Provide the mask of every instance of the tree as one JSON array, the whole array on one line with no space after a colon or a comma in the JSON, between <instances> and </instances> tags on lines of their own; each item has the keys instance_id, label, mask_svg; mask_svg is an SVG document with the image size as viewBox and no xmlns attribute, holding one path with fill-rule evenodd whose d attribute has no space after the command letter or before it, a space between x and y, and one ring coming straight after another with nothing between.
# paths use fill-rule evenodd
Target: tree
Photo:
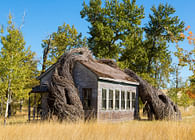
<instances>
[{"instance_id":1,"label":"tree","mask_svg":"<svg viewBox=\"0 0 195 140\"><path fill-rule=\"evenodd\" d=\"M179 103L177 103L181 106L183 106L186 111L186 108L190 106L192 104L192 100L186 92L185 87L182 91L181 89L181 96L179 100Z\"/></svg>"},{"instance_id":2,"label":"tree","mask_svg":"<svg viewBox=\"0 0 195 140\"><path fill-rule=\"evenodd\" d=\"M143 44L142 37L142 33L134 32L134 34L124 41L123 46L124 49L122 50L121 55L119 59L119 64L122 69L128 68L134 71L138 74L142 74L146 72L145 67L146 69L147 63L147 54Z\"/></svg>"},{"instance_id":3,"label":"tree","mask_svg":"<svg viewBox=\"0 0 195 140\"><path fill-rule=\"evenodd\" d=\"M162 91L157 89L137 75L136 73L129 69L125 69L124 72L137 81L139 84L138 88L139 96L140 97L142 102L144 105L143 112L146 112L148 115L148 119L151 120L152 120L155 118L157 120L169 119L167 120L174 119L181 119L181 114L178 108Z\"/></svg>"},{"instance_id":4,"label":"tree","mask_svg":"<svg viewBox=\"0 0 195 140\"><path fill-rule=\"evenodd\" d=\"M178 64L174 64L173 69L173 71L171 73L172 78L171 78L170 82L171 80L170 84L170 88L169 88L167 93L170 98L171 98L174 103L178 104L179 100L180 102L181 93L184 93L180 91L182 91L184 87L184 83L182 81L182 77L180 77L180 72L179 72L181 68Z\"/></svg>"},{"instance_id":5,"label":"tree","mask_svg":"<svg viewBox=\"0 0 195 140\"><path fill-rule=\"evenodd\" d=\"M190 84L186 86L186 91L187 89L186 93L193 98L195 97L195 36L192 32L191 30L190 32L190 26L188 26L185 28L185 32L181 33L180 35L183 39L187 39L189 43L192 47L193 48L189 48L185 49L184 48L179 46L178 41L179 40L175 39L174 40L176 44L176 49L178 50L174 53L175 55L178 59L179 60L178 65L182 67L188 66L189 70L193 72L192 76L189 77Z\"/></svg>"},{"instance_id":6,"label":"tree","mask_svg":"<svg viewBox=\"0 0 195 140\"><path fill-rule=\"evenodd\" d=\"M1 37L0 35L2 47L0 53L0 77L1 97L5 100L3 101L7 100L6 106L5 117L5 122L8 114L8 106L9 108L11 102L15 101L19 101L22 99L27 97L28 95L27 93L30 91L33 84L36 83L35 78L35 77L37 73L37 61L34 60L35 53L31 52L30 48L29 46L26 50L25 46L25 42L21 32L13 23L11 14L9 14L8 26L7 27L7 31L5 34L3 29L1 29Z\"/></svg>"},{"instance_id":7,"label":"tree","mask_svg":"<svg viewBox=\"0 0 195 140\"><path fill-rule=\"evenodd\" d=\"M45 40L43 40L42 47L43 49L44 47L43 62L42 72L44 72L46 68L47 68L56 62L61 55L65 53L64 52L71 49L72 48L84 47L87 46L86 39L82 39L82 34L80 33L79 35L78 33L74 26L71 27L69 24L65 24L65 23L61 26L59 26L57 32L55 32L50 35L49 39Z\"/></svg>"},{"instance_id":8,"label":"tree","mask_svg":"<svg viewBox=\"0 0 195 140\"><path fill-rule=\"evenodd\" d=\"M88 6L84 1L83 6L83 8L80 13L82 18L85 18L91 25L89 28L89 32L90 36L88 39L89 47L92 51L95 56L99 58L109 58L113 59L118 60L119 57L123 49L123 45L124 41L133 40L131 39L138 36L133 36L136 31L137 33L141 32L141 28L139 26L141 23L141 19L145 18L144 17L144 9L141 5L139 8L136 4L136 0L124 0L121 2L118 0L112 0L110 1L106 0L105 3L104 7L102 7L102 1L100 0L90 0L90 2Z\"/></svg>"},{"instance_id":9,"label":"tree","mask_svg":"<svg viewBox=\"0 0 195 140\"><path fill-rule=\"evenodd\" d=\"M179 46L178 41L175 37L174 40L176 44L176 48L178 50L174 53L176 57L177 57L179 61L178 65L183 66L181 67L187 66L189 67L189 71L190 69L193 73L194 74L190 77L191 81L194 81L195 77L195 36L192 32L192 31L188 30L190 29L190 26L187 26L185 29L185 33L187 32L186 36L183 31L180 35L183 39L187 39L189 43L189 44L193 46L193 48L189 48L186 50L182 47Z\"/></svg>"},{"instance_id":10,"label":"tree","mask_svg":"<svg viewBox=\"0 0 195 140\"><path fill-rule=\"evenodd\" d=\"M171 67L171 57L170 52L168 49L168 43L173 42L174 42L174 39L177 39L178 41L183 40L180 35L181 31L182 33L184 29L184 22L179 20L180 19L176 16L171 16L175 13L175 9L171 6L167 4L166 5L160 4L157 9L154 5L151 9L153 13L152 16L150 13L149 17L150 19L148 23L144 28L146 34L146 38L144 46L147 53L147 59L148 61L146 69L148 74L155 79L156 87L158 84L158 88L163 87L164 87L165 83L164 82L169 80L169 75L172 70Z\"/></svg>"},{"instance_id":11,"label":"tree","mask_svg":"<svg viewBox=\"0 0 195 140\"><path fill-rule=\"evenodd\" d=\"M192 100L186 92L186 88L185 87L181 87L179 88L170 88L168 91L168 95L172 100L172 101L180 106L184 107L184 109L185 109L192 104Z\"/></svg>"}]
</instances>

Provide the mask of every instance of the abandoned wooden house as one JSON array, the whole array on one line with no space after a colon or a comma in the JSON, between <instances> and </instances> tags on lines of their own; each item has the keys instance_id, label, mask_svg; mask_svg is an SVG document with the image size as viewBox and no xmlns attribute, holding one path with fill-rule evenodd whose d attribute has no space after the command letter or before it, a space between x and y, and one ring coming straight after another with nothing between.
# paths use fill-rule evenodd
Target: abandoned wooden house
<instances>
[{"instance_id":1,"label":"abandoned wooden house","mask_svg":"<svg viewBox=\"0 0 195 140\"><path fill-rule=\"evenodd\" d=\"M98 120L117 120L121 121L135 119L136 115L138 115L139 108L138 101L138 87L139 83L118 68L115 68L105 64L98 61L80 61L75 64L73 71L73 77L75 85L79 92L79 96L83 106L85 118L89 118L92 117ZM47 98L48 92L48 86L51 80L51 76L53 71L55 67L55 63L37 78L40 80L40 86L34 87L30 94L35 93L34 95L41 92L41 106L39 107L42 111L41 115L42 119L48 112ZM38 109L34 106L33 113L33 117L35 120L36 113ZM31 116L31 104L29 104L29 120Z\"/></svg>"}]
</instances>

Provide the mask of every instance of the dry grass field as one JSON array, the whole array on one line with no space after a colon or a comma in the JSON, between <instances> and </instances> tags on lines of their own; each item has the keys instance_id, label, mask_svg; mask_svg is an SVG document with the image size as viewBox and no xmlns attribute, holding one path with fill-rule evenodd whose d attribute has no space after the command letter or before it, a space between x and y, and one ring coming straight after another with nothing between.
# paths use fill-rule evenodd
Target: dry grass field
<instances>
[{"instance_id":1,"label":"dry grass field","mask_svg":"<svg viewBox=\"0 0 195 140\"><path fill-rule=\"evenodd\" d=\"M192 108L188 111L182 112L183 116L183 121L139 121L117 122L97 122L93 121L89 122L65 123L66 122L61 123L55 122L38 122L24 123L26 120L26 118L10 118L6 126L2 125L2 121L1 120L0 133L0 139L5 140L195 140L195 108Z\"/></svg>"}]
</instances>

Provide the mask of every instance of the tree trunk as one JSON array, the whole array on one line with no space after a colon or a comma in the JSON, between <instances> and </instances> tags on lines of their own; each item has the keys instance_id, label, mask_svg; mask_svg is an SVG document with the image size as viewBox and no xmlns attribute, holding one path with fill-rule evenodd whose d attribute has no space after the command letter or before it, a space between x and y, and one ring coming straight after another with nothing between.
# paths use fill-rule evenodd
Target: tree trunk
<instances>
[{"instance_id":1,"label":"tree trunk","mask_svg":"<svg viewBox=\"0 0 195 140\"><path fill-rule=\"evenodd\" d=\"M151 70L152 60L153 56L154 58L154 52L153 52L155 48L156 43L156 39L154 39L153 42L151 50L152 51L148 54L150 54L148 57L148 63L147 67L147 71L149 74Z\"/></svg>"},{"instance_id":2,"label":"tree trunk","mask_svg":"<svg viewBox=\"0 0 195 140\"><path fill-rule=\"evenodd\" d=\"M46 68L47 59L49 51L51 48L51 35L49 39L48 38L47 46L44 50L43 57L42 72L40 73L44 73Z\"/></svg>"},{"instance_id":3,"label":"tree trunk","mask_svg":"<svg viewBox=\"0 0 195 140\"><path fill-rule=\"evenodd\" d=\"M73 49L61 56L57 63L55 64L55 68L52 74L51 79L49 86L48 104L51 113L55 115L61 120L67 120L74 121L79 120L84 118L84 112L82 104L80 100L78 91L74 84L72 71L76 62L83 61L95 61L92 56L89 50L85 48L81 48L77 49ZM158 90L145 81L137 75L132 71L128 69L124 70L128 75L136 80L140 84L138 88L139 94L144 105L146 104L145 109L148 114L149 119L155 118L156 120L169 119L181 119L181 115L178 109L177 105L174 104L167 96L163 94L161 90ZM103 60L103 62L112 67L117 67L117 65L106 60Z\"/></svg>"},{"instance_id":4,"label":"tree trunk","mask_svg":"<svg viewBox=\"0 0 195 140\"><path fill-rule=\"evenodd\" d=\"M6 121L8 116L8 111L9 105L11 101L10 88L11 84L11 80L9 79L8 83L8 87L7 94L8 92L7 97L7 99L6 108L4 120L4 125L6 125Z\"/></svg>"},{"instance_id":5,"label":"tree trunk","mask_svg":"<svg viewBox=\"0 0 195 140\"><path fill-rule=\"evenodd\" d=\"M73 69L76 62L82 60L86 61L93 60L92 56L89 50L85 48L78 48L80 49L75 49L71 50L60 57L60 58L56 64L55 69L51 77L51 81L49 86L49 90L48 101L50 112L51 112L55 115L61 120L76 121L82 119L84 119L84 112L83 108L79 95L78 90L75 86L73 79L72 74ZM77 55L74 54L79 54Z\"/></svg>"},{"instance_id":6,"label":"tree trunk","mask_svg":"<svg viewBox=\"0 0 195 140\"><path fill-rule=\"evenodd\" d=\"M3 115L3 104L4 100L3 102L3 97L1 97L1 106L0 115Z\"/></svg>"},{"instance_id":7,"label":"tree trunk","mask_svg":"<svg viewBox=\"0 0 195 140\"><path fill-rule=\"evenodd\" d=\"M11 117L12 113L12 107L10 103L9 102L8 111L8 118Z\"/></svg>"},{"instance_id":8,"label":"tree trunk","mask_svg":"<svg viewBox=\"0 0 195 140\"><path fill-rule=\"evenodd\" d=\"M22 112L23 103L23 99L21 100L20 101L20 112Z\"/></svg>"},{"instance_id":9,"label":"tree trunk","mask_svg":"<svg viewBox=\"0 0 195 140\"><path fill-rule=\"evenodd\" d=\"M132 70L126 69L125 72L126 73L133 78L138 81L140 85L139 86L138 88L139 94L143 103L145 106L144 111L146 111L148 115L149 119L153 119L153 115L156 120L161 120L165 119L170 120L180 120L181 118L181 114L177 106L160 90L158 90L150 85L149 83L145 81L133 72Z\"/></svg>"},{"instance_id":10,"label":"tree trunk","mask_svg":"<svg viewBox=\"0 0 195 140\"><path fill-rule=\"evenodd\" d=\"M6 125L6 121L8 116L8 111L10 100L10 94L8 92L8 96L6 106L5 116L4 121L4 125Z\"/></svg>"}]
</instances>

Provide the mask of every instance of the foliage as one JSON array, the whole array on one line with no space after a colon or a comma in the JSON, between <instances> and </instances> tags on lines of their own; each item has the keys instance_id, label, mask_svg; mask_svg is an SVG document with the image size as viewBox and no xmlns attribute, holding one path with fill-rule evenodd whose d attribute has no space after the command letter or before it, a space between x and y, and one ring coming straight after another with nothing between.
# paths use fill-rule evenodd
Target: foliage
<instances>
[{"instance_id":1,"label":"foliage","mask_svg":"<svg viewBox=\"0 0 195 140\"><path fill-rule=\"evenodd\" d=\"M178 41L177 39L174 40L176 44L176 49L178 50L174 53L175 55L178 59L179 60L178 64L181 68L182 67L188 66L189 70L193 72L193 75L189 77L190 84L186 86L186 88L188 95L192 98L194 98L195 96L195 36L192 32L191 30L190 32L190 26L188 26L185 28L185 32L181 33L180 36L181 37L184 39L187 39L190 45L194 47L192 48L184 49L183 47L179 46Z\"/></svg>"},{"instance_id":2,"label":"foliage","mask_svg":"<svg viewBox=\"0 0 195 140\"><path fill-rule=\"evenodd\" d=\"M187 31L187 35L184 34L184 32L179 35L184 39L187 39L190 45L194 46L193 47L192 49L189 48L186 50L182 47L179 46L178 41L179 40L175 39L176 44L177 42L176 47L177 51L174 53L177 58L179 59L179 63L178 64L183 67L184 66L188 66L189 68L193 73L193 74L190 78L192 82L192 84L195 78L195 36L192 32L192 31L188 30L190 29L190 26L187 26L185 29L185 34Z\"/></svg>"},{"instance_id":3,"label":"foliage","mask_svg":"<svg viewBox=\"0 0 195 140\"><path fill-rule=\"evenodd\" d=\"M184 25L183 21L180 21L178 17L172 15L176 12L174 8L167 4L166 5L160 4L157 9L154 5L151 9L153 13L149 15L149 22L143 29L140 27L141 21L144 17L144 10L143 6L138 7L136 4L136 0L131 1L129 0L123 0L122 2L117 0L105 1L104 7L101 0L90 0L89 4L88 6L84 1L83 8L81 12L81 17L86 19L91 25L89 28L89 32L90 36L88 39L89 47L97 58L109 58L117 60L121 68L129 68L133 70L156 87L166 87L166 83L169 82L169 75L172 70L171 63L172 62L171 57L170 51L168 49L168 43L173 42L173 37L179 40L183 39L180 35L181 32L183 32ZM145 35L145 38L142 36Z\"/></svg>"},{"instance_id":4,"label":"foliage","mask_svg":"<svg viewBox=\"0 0 195 140\"><path fill-rule=\"evenodd\" d=\"M9 17L7 29L5 33L3 27L1 30L1 36L0 36L2 47L0 53L0 94L3 100L5 101L9 96L11 97L11 101L19 101L25 98L29 95L27 94L31 89L31 88L36 82L35 77L37 74L37 61L34 60L35 53L31 52L30 48L29 46L26 50L25 46L25 42L22 33L19 29L17 29L14 23L13 23L11 14L10 13Z\"/></svg>"},{"instance_id":5,"label":"foliage","mask_svg":"<svg viewBox=\"0 0 195 140\"><path fill-rule=\"evenodd\" d=\"M59 26L57 32L55 32L51 34L49 39L45 40L43 40L42 46L45 50L48 49L48 53L44 55L48 55L48 56L44 63L45 63L46 67L48 67L55 63L62 54L66 51L71 49L72 48L84 47L87 46L86 42L86 38L82 39L82 34L80 33L79 35L78 33L74 26L71 27L69 24L65 24L65 23L61 26Z\"/></svg>"},{"instance_id":6,"label":"foliage","mask_svg":"<svg viewBox=\"0 0 195 140\"><path fill-rule=\"evenodd\" d=\"M141 29L142 28L138 27L141 23L141 19L145 18L144 17L144 10L142 6L138 7L136 4L136 0L124 0L121 2L118 0L112 0L110 1L106 0L103 8L101 0L90 0L89 5L87 5L84 1L82 10L80 13L82 18L84 18L92 25L89 27L89 31L90 37L88 38L89 46L95 56L99 58L110 58L118 60L119 57L121 53L124 48L123 43L126 42L126 44L131 45L129 47L134 47L132 42L128 43L127 41L135 39L139 40L138 36L133 34L137 34L141 33Z\"/></svg>"},{"instance_id":7,"label":"foliage","mask_svg":"<svg viewBox=\"0 0 195 140\"><path fill-rule=\"evenodd\" d=\"M147 57L147 53L142 40L142 35L138 33L134 33L133 37L131 37L127 38L123 44L123 49L121 53L121 56L119 60L120 63L119 64L122 69L127 68L128 68L143 76L146 71L145 69L147 65L148 60Z\"/></svg>"},{"instance_id":8,"label":"foliage","mask_svg":"<svg viewBox=\"0 0 195 140\"><path fill-rule=\"evenodd\" d=\"M185 108L191 105L192 104L192 100L186 92L186 90L182 90L181 93L181 97L180 97L178 105L183 106Z\"/></svg>"},{"instance_id":9,"label":"foliage","mask_svg":"<svg viewBox=\"0 0 195 140\"><path fill-rule=\"evenodd\" d=\"M178 105L183 107L185 108L191 105L192 104L192 100L187 93L185 88L175 89L177 88L171 88L170 90L169 88L168 95L174 103L178 104Z\"/></svg>"},{"instance_id":10,"label":"foliage","mask_svg":"<svg viewBox=\"0 0 195 140\"><path fill-rule=\"evenodd\" d=\"M177 64L174 68L174 72L171 74L175 77L171 80L171 87L168 91L168 95L172 100L174 102L180 106L184 107L185 108L191 105L192 105L192 98L191 98L189 93L188 88L187 82L182 82L182 78L178 75L180 75L179 69L180 71L181 66Z\"/></svg>"},{"instance_id":11,"label":"foliage","mask_svg":"<svg viewBox=\"0 0 195 140\"><path fill-rule=\"evenodd\" d=\"M174 88L170 88L167 93L168 95L174 103L178 104L178 99L179 101L178 97L177 92L178 94L178 89Z\"/></svg>"},{"instance_id":12,"label":"foliage","mask_svg":"<svg viewBox=\"0 0 195 140\"><path fill-rule=\"evenodd\" d=\"M144 47L146 51L147 55L147 61L148 59L146 70L148 75L149 74L153 79L154 77L155 85L156 86L160 88L161 87L165 87L166 83L169 82L169 77L172 70L171 65L171 61L172 63L170 52L168 49L168 43L173 42L173 37L177 39L179 41L183 39L180 37L180 33L183 32L184 28L184 22L179 20L178 16L173 16L174 12L175 14L175 9L171 6L167 4L166 5L160 4L157 9L154 5L151 9L151 10L153 14L149 14L149 19L150 19L148 23L144 28L144 30L146 34L146 39L144 42Z\"/></svg>"}]
</instances>

